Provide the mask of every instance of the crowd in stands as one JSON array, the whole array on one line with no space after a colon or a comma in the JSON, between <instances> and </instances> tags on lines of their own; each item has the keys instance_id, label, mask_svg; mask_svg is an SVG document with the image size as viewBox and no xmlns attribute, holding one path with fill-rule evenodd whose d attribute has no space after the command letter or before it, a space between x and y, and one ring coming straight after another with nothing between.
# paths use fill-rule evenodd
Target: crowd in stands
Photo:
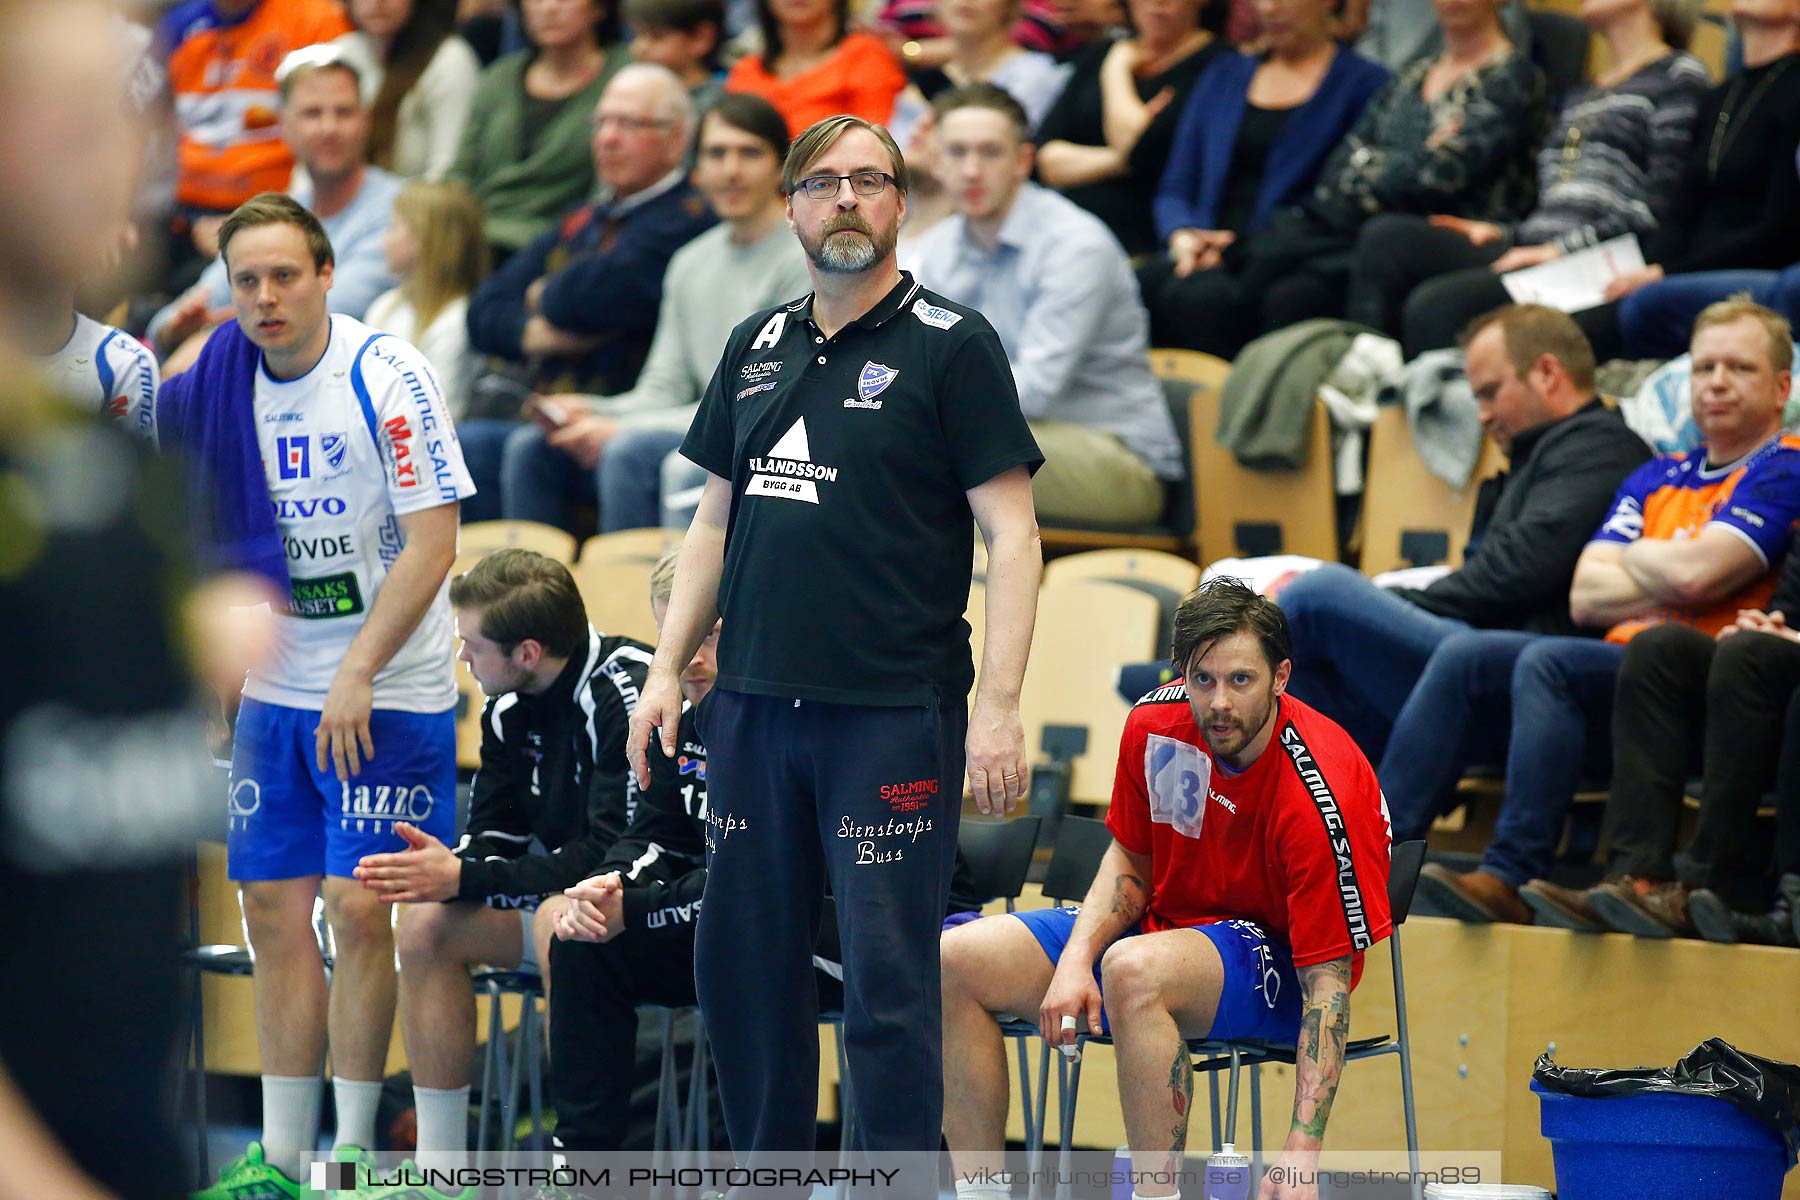
<instances>
[{"instance_id":1,"label":"crowd in stands","mask_svg":"<svg viewBox=\"0 0 1800 1200\"><path fill-rule=\"evenodd\" d=\"M1148 351L1176 347L1233 359L1258 339L1321 318L1393 339L1403 361L1447 352L1473 418L1511 462L1482 492L1461 565L1403 586L1328 563L1270 585L1294 630L1292 693L1345 726L1377 768L1398 840L1425 836L1474 767L1504 772L1497 830L1473 872L1428 866L1421 887L1461 918L1796 945L1800 927L1800 557L1788 553L1800 510L1800 440L1788 435L1800 288L1800 0L1731 0L1724 60L1701 62L1699 0L1581 0L1595 69L1556 95L1518 7L1490 0L897 0L863 11L842 0L347 0L186 0L150 8L149 84L168 133L120 252L141 261L132 297L69 322L75 288L41 352L76 403L134 422L235 315L218 233L227 215L260 193L287 192L330 236L329 309L415 345L438 380L475 488L460 519L528 519L582 534L682 522L701 475L675 452L705 391L745 386L713 374L728 335L744 317L807 292L806 259L788 224L781 169L792 137L840 111L891 125L905 154L900 262L918 281L992 321L1046 464L1032 482L1040 522L1129 532L1158 523L1188 465ZM1647 265L1612 276L1600 304L1571 313L1509 302L1509 277L1629 235ZM1672 447L1633 427L1601 386L1609 360L1683 357L1688 434ZM1592 888L1570 887L1556 856L1575 795L1607 788L1607 875ZM535 682L546 686L588 652L573 640ZM1698 778L1699 824L1681 845L1682 812ZM1778 837L1760 834L1757 811L1775 793ZM411 929L403 959L442 930Z\"/></svg>"}]
</instances>

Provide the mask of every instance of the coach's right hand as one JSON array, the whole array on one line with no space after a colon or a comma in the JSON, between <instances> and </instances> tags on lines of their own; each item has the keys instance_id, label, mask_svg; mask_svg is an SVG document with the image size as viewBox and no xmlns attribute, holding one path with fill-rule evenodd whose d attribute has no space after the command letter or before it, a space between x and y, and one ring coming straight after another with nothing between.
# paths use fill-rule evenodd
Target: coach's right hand
<instances>
[{"instance_id":1,"label":"coach's right hand","mask_svg":"<svg viewBox=\"0 0 1800 1200\"><path fill-rule=\"evenodd\" d=\"M628 764L636 776L640 790L650 787L647 753L652 730L660 730L660 748L665 757L675 757L681 709L681 697L679 679L674 673L653 665L629 723L627 745Z\"/></svg>"},{"instance_id":2,"label":"coach's right hand","mask_svg":"<svg viewBox=\"0 0 1800 1200\"><path fill-rule=\"evenodd\" d=\"M1048 1045L1055 1047L1074 1044L1079 1029L1085 1024L1089 1036L1101 1036L1102 993L1093 973L1093 961L1084 954L1070 952L1072 945L1062 954L1040 1007L1040 1033ZM1077 1030L1062 1028L1064 1016L1074 1016Z\"/></svg>"}]
</instances>

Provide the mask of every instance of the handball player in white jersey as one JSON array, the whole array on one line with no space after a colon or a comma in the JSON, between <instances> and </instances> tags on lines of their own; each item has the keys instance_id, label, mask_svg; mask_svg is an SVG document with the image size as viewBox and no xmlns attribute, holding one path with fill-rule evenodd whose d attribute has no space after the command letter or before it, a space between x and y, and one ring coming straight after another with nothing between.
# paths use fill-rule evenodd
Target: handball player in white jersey
<instances>
[{"instance_id":1,"label":"handball player in white jersey","mask_svg":"<svg viewBox=\"0 0 1800 1200\"><path fill-rule=\"evenodd\" d=\"M455 791L453 629L445 579L455 553L459 500L474 493L437 381L420 351L326 308L333 268L330 243L315 217L286 196L268 194L249 201L228 218L219 236L240 327L260 353L253 384L256 435L292 590L269 665L249 675L236 727L230 798L229 875L241 883L246 925L256 957L256 1011L263 1066L264 1134L206 1196L299 1194L300 1155L312 1149L327 1028L327 986L312 926L313 898L322 890L336 955L328 1000L337 1146L370 1146L397 995L390 909L350 877L360 857L453 835Z\"/></svg>"}]
</instances>

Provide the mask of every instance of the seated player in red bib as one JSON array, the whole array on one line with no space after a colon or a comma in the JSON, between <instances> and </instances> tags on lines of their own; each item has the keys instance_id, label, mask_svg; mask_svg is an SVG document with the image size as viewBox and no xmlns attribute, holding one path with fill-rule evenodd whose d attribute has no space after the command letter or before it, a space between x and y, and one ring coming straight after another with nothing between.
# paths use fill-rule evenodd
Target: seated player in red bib
<instances>
[{"instance_id":1,"label":"seated player in red bib","mask_svg":"<svg viewBox=\"0 0 1800 1200\"><path fill-rule=\"evenodd\" d=\"M1074 1043L1077 1029L1114 1038L1124 1119L1137 1173L1179 1170L1193 1089L1187 1038L1255 1038L1297 1045L1294 1119L1282 1153L1289 1164L1310 1168L1321 1144L1349 1038L1350 1001L1367 949L1388 934L1389 820L1374 770L1343 729L1285 692L1290 673L1288 627L1279 608L1235 579L1206 581L1179 604L1174 621L1173 654L1185 677L1145 696L1132 710L1124 730L1107 824L1115 839L1082 906L989 917L948 931L942 939L947 1142L954 1160L960 1200L991 1200L976 1183L983 1167L1000 1170L1008 1081L996 1013L1038 1014L1043 1034L1053 1046ZM1299 1197L1314 1191L1268 1183L1262 1196ZM1173 1185L1138 1181L1139 1195L1168 1195Z\"/></svg>"}]
</instances>

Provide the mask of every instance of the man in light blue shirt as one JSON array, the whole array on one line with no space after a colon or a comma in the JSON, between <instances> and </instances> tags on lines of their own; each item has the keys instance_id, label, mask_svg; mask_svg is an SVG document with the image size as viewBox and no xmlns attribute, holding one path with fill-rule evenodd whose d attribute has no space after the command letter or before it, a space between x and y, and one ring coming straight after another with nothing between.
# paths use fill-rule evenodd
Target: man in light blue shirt
<instances>
[{"instance_id":1,"label":"man in light blue shirt","mask_svg":"<svg viewBox=\"0 0 1800 1200\"><path fill-rule=\"evenodd\" d=\"M1183 476L1179 442L1161 390L1147 363L1147 318L1126 253L1104 224L1059 194L1028 182L1035 147L1026 139L1027 117L1015 99L989 83L954 88L937 97L936 173L957 211L902 247L901 262L922 285L981 311L998 331L1014 374L1021 407L1047 460L1032 482L1040 520L1126 528L1154 524L1164 511L1166 484Z\"/></svg>"},{"instance_id":2,"label":"man in light blue shirt","mask_svg":"<svg viewBox=\"0 0 1800 1200\"><path fill-rule=\"evenodd\" d=\"M330 311L360 319L374 299L398 283L388 270L383 245L390 221L393 202L405 181L365 162L371 115L361 96L359 72L338 47L320 44L292 52L277 71L282 106L281 131L297 162L289 195L319 218L335 250L335 271L327 300ZM222 258L215 258L192 288L153 316L146 333L159 356L168 358L203 331L234 315L228 278ZM198 343L168 366L171 374L198 352Z\"/></svg>"}]
</instances>

